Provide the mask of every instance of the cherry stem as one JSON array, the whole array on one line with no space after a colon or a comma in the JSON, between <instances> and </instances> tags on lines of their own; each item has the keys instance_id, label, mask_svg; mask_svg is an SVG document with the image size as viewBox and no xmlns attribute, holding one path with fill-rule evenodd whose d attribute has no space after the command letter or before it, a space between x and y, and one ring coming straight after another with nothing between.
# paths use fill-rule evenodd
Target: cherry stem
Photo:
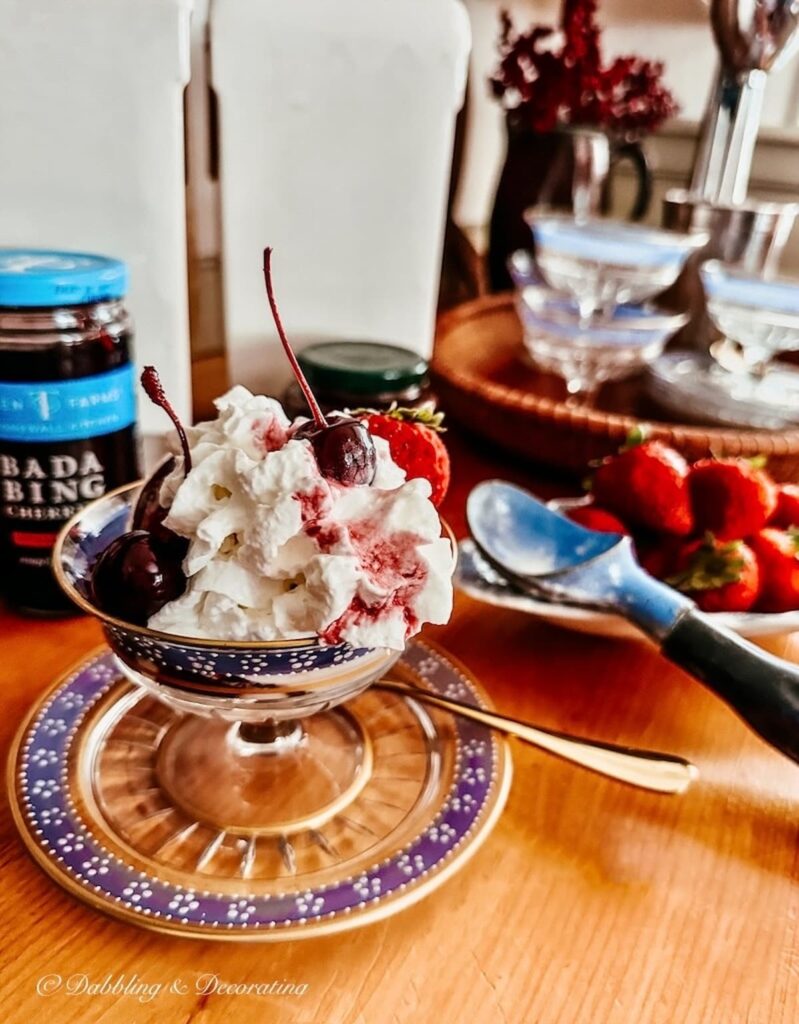
<instances>
[{"instance_id":1,"label":"cherry stem","mask_svg":"<svg viewBox=\"0 0 799 1024\"><path fill-rule=\"evenodd\" d=\"M174 425L179 437L184 459L184 471L186 476L192 470L191 454L185 430L173 407L167 398L155 367L148 365L144 369L141 375L141 384L146 394L155 405L165 411Z\"/></svg>"},{"instance_id":2,"label":"cherry stem","mask_svg":"<svg viewBox=\"0 0 799 1024\"><path fill-rule=\"evenodd\" d=\"M271 259L272 251L271 247L266 247L263 256L264 261L263 270L267 295L275 325L286 355L310 409L316 425L321 429L326 429L328 424L317 402L291 347L282 324L274 295L271 268Z\"/></svg>"}]
</instances>

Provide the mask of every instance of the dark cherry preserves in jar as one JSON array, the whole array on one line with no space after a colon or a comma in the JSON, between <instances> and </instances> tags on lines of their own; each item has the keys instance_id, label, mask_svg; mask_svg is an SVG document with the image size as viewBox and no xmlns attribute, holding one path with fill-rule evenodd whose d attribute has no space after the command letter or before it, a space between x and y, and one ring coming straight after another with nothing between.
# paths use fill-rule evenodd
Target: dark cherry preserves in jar
<instances>
[{"instance_id":1,"label":"dark cherry preserves in jar","mask_svg":"<svg viewBox=\"0 0 799 1024\"><path fill-rule=\"evenodd\" d=\"M135 430L136 398L131 352L132 324L123 303L128 276L124 262L90 254L0 248L0 585L9 602L22 610L38 613L62 613L73 609L55 581L50 564L51 549L61 527L78 510L107 491L139 476Z\"/></svg>"}]
</instances>

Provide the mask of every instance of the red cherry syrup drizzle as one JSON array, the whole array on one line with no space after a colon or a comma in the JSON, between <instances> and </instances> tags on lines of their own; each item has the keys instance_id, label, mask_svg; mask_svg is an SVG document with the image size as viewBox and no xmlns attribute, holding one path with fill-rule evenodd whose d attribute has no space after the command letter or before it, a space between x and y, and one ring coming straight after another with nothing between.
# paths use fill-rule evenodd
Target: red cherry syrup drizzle
<instances>
[{"instance_id":1,"label":"red cherry syrup drizzle","mask_svg":"<svg viewBox=\"0 0 799 1024\"><path fill-rule=\"evenodd\" d=\"M378 522L368 518L349 523L349 537L364 570L374 586L388 592L388 597L368 604L357 594L348 607L322 634L324 641L330 644L341 643L347 630L367 622L378 621L400 610L407 636L418 630L420 623L413 609L414 603L426 584L429 574L428 565L417 548L425 541L421 536L410 531L400 530L385 534L381 533L382 525Z\"/></svg>"},{"instance_id":2,"label":"red cherry syrup drizzle","mask_svg":"<svg viewBox=\"0 0 799 1024\"><path fill-rule=\"evenodd\" d=\"M388 596L368 604L357 594L348 607L322 634L326 643L341 643L346 630L367 622L380 621L400 608L408 636L419 628L418 618L413 611L413 604L428 580L429 572L427 563L418 549L425 539L412 531L399 530L384 534L381 516L366 517L341 525L330 517L331 508L330 491L320 484L310 491L294 495L300 504L304 530L317 544L321 551L327 553L340 544L349 542L372 585L377 589L387 592Z\"/></svg>"}]
</instances>

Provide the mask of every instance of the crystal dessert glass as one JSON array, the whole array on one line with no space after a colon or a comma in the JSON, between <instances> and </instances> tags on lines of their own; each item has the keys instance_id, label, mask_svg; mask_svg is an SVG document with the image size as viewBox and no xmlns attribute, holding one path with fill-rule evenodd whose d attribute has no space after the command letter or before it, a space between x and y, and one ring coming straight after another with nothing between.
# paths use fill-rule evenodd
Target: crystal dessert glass
<instances>
[{"instance_id":1,"label":"crystal dessert glass","mask_svg":"<svg viewBox=\"0 0 799 1024\"><path fill-rule=\"evenodd\" d=\"M700 233L685 234L607 219L578 220L573 216L534 208L526 211L525 218L532 231L535 244L535 263L549 287L573 297L584 320L598 314L609 315L617 305L625 303L642 303L668 288L677 278L688 256L707 243L708 235Z\"/></svg>"},{"instance_id":2,"label":"crystal dessert glass","mask_svg":"<svg viewBox=\"0 0 799 1024\"><path fill-rule=\"evenodd\" d=\"M81 608L99 620L122 674L172 708L171 724L158 739L156 785L167 794L170 805L177 805L198 820L214 823L223 832L281 835L300 823L309 830L328 820L352 800L372 772L369 733L343 704L381 677L401 656L396 650L351 647L347 644L323 645L316 636L282 641L218 641L177 636L121 621L103 612L91 601L90 573L95 560L110 542L127 530L140 485L133 484L109 493L83 509L65 526L56 543L53 558L54 572L65 593Z\"/></svg>"},{"instance_id":3,"label":"crystal dessert glass","mask_svg":"<svg viewBox=\"0 0 799 1024\"><path fill-rule=\"evenodd\" d=\"M671 414L699 422L777 430L795 426L799 419L799 372L791 366L773 361L779 352L799 349L799 281L784 279L767 279L717 261L710 261L699 268L710 318L723 337L711 346L710 353L690 351L672 352L660 357L650 368L647 389L654 400Z\"/></svg>"},{"instance_id":4,"label":"crystal dessert glass","mask_svg":"<svg viewBox=\"0 0 799 1024\"><path fill-rule=\"evenodd\" d=\"M508 271L518 297L524 288L530 285L540 285L544 282L536 267L535 260L531 252L524 250L517 250L508 257L507 264Z\"/></svg>"},{"instance_id":5,"label":"crystal dessert glass","mask_svg":"<svg viewBox=\"0 0 799 1024\"><path fill-rule=\"evenodd\" d=\"M711 261L701 266L700 273L706 295L709 315L724 338L735 343L740 353L739 365L753 375L763 377L773 356L782 351L799 349L799 281L784 279L766 279L726 265L718 261Z\"/></svg>"},{"instance_id":6,"label":"crystal dessert glass","mask_svg":"<svg viewBox=\"0 0 799 1024\"><path fill-rule=\"evenodd\" d=\"M591 401L600 385L606 381L624 378L639 371L660 355L667 341L688 320L686 315L669 313L644 305L621 305L605 316L592 318L586 324L575 301L557 294L544 286L528 285L518 294L517 307L524 330L524 344L535 366L564 378L569 395L584 404Z\"/></svg>"}]
</instances>

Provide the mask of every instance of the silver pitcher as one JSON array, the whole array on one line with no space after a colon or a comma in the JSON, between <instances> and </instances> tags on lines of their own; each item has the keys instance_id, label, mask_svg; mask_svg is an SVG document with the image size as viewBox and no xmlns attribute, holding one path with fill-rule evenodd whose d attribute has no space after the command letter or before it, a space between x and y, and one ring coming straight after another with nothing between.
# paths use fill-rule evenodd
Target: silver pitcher
<instances>
[{"instance_id":1,"label":"silver pitcher","mask_svg":"<svg viewBox=\"0 0 799 1024\"><path fill-rule=\"evenodd\" d=\"M717 334L707 317L698 267L705 259L717 258L767 276L775 272L799 210L799 204L758 201L747 196L767 74L789 59L799 46L799 0L710 0L710 20L721 62L700 131L690 189L667 192L663 205L663 226L683 231L706 231L711 238L705 248L691 257L677 282L663 298L668 306L691 313L691 318L674 343L706 349Z\"/></svg>"},{"instance_id":2,"label":"silver pitcher","mask_svg":"<svg viewBox=\"0 0 799 1024\"><path fill-rule=\"evenodd\" d=\"M745 200L760 120L767 74L786 62L799 47L799 0L710 0L710 18L714 37L720 56L720 65L702 125L690 190L692 195L721 205L741 203Z\"/></svg>"}]
</instances>

